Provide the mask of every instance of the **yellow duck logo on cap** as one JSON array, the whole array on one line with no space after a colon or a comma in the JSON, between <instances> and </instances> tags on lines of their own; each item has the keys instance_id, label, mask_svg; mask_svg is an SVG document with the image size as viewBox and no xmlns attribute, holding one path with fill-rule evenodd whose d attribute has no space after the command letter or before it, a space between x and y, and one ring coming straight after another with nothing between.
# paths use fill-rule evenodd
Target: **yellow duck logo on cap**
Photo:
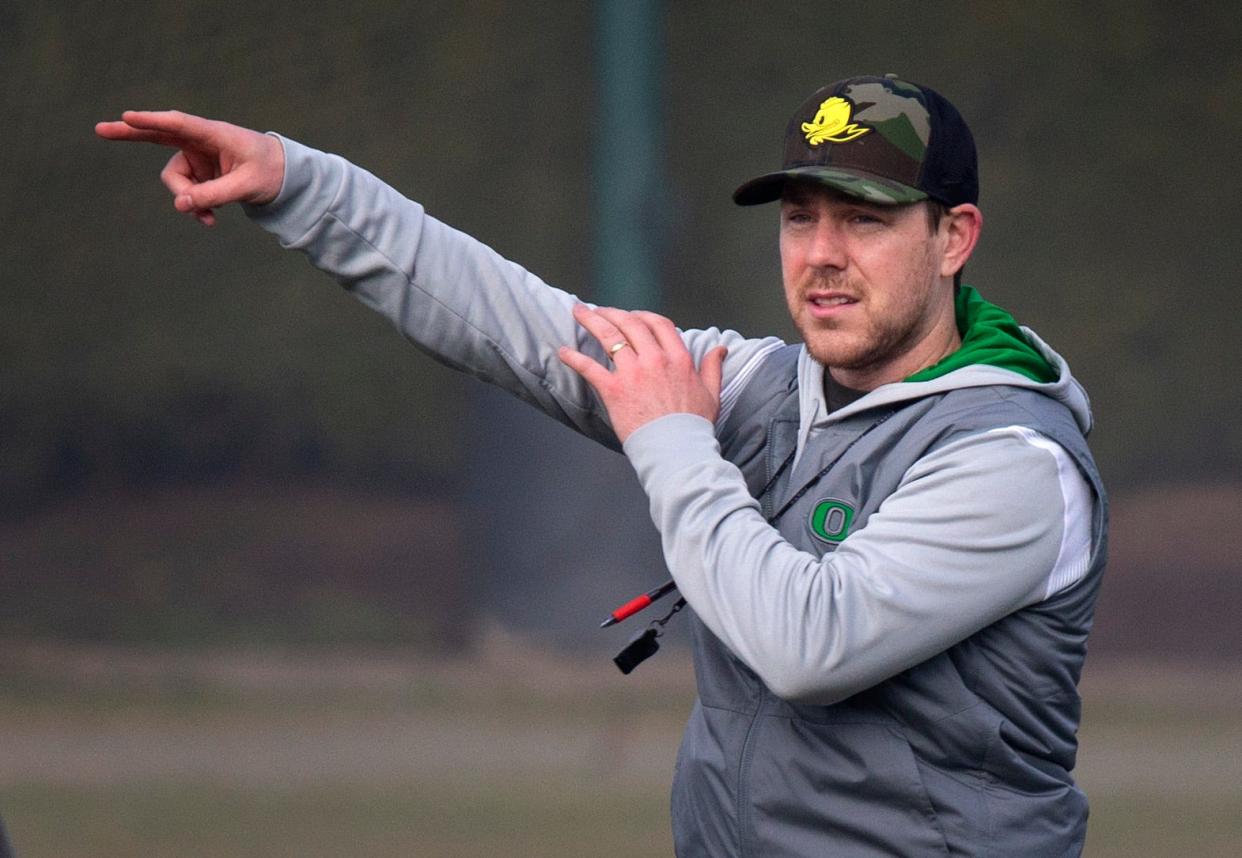
<instances>
[{"instance_id":1,"label":"yellow duck logo on cap","mask_svg":"<svg viewBox=\"0 0 1242 858\"><path fill-rule=\"evenodd\" d=\"M834 96L822 102L812 122L802 122L801 127L810 145L816 146L824 142L843 143L853 140L867 133L873 129L858 126L850 122L851 114L851 104L843 98Z\"/></svg>"}]
</instances>

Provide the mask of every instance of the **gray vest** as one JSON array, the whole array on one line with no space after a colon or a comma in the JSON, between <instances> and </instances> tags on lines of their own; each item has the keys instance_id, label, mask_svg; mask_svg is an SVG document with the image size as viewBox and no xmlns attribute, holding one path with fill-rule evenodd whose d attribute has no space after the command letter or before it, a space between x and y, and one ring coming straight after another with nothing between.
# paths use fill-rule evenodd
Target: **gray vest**
<instances>
[{"instance_id":1,"label":"gray vest","mask_svg":"<svg viewBox=\"0 0 1242 858\"><path fill-rule=\"evenodd\" d=\"M692 614L698 696L678 755L672 800L673 833L679 858L972 855L1034 858L1080 854L1085 837L1087 802L1072 780L1080 706L1077 687L1105 556L1107 505L1100 479L1083 435L1066 407L1033 390L1002 386L960 389L858 413L814 437L795 469L777 473L795 447L799 420L796 369L798 345L775 351L751 380L719 433L724 457L738 465L769 518L812 482L774 524L795 547L821 556L836 547L821 537L831 525L811 520L814 509L829 498L853 509L852 530L859 530L920 457L963 436L1009 425L1025 425L1058 442L1076 462L1096 495L1092 565L1084 580L1046 601L1010 615L924 662L833 706L795 705L778 698Z\"/></svg>"}]
</instances>

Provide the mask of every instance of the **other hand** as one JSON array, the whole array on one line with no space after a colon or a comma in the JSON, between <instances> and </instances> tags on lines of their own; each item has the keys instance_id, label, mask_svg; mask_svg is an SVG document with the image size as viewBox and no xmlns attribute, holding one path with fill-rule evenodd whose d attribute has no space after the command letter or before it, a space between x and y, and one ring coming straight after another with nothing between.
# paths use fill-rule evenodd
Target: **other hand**
<instances>
[{"instance_id":1,"label":"other hand","mask_svg":"<svg viewBox=\"0 0 1242 858\"><path fill-rule=\"evenodd\" d=\"M160 178L173 195L175 208L208 226L216 224L214 208L233 202L263 204L275 199L282 185L285 165L283 147L274 137L234 125L174 111L125 111L119 121L99 122L94 129L100 137L112 140L153 143L178 149L161 172Z\"/></svg>"},{"instance_id":2,"label":"other hand","mask_svg":"<svg viewBox=\"0 0 1242 858\"><path fill-rule=\"evenodd\" d=\"M606 408L615 433L622 444L638 427L672 412L696 414L714 422L718 414L723 362L727 349L721 345L707 353L698 368L672 321L655 313L604 308L592 309L580 303L573 309L574 319L596 338L611 358L614 367L611 371L593 358L569 347L560 347L558 354L560 360L581 375L597 391Z\"/></svg>"}]
</instances>

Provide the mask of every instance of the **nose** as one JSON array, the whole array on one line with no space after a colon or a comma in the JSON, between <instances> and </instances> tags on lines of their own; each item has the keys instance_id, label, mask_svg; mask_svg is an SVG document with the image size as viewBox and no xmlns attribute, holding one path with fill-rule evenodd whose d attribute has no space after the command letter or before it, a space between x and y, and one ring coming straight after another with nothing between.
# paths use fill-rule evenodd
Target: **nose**
<instances>
[{"instance_id":1,"label":"nose","mask_svg":"<svg viewBox=\"0 0 1242 858\"><path fill-rule=\"evenodd\" d=\"M821 218L808 242L806 260L808 265L818 268L844 269L848 263L844 244L838 225L830 218Z\"/></svg>"}]
</instances>

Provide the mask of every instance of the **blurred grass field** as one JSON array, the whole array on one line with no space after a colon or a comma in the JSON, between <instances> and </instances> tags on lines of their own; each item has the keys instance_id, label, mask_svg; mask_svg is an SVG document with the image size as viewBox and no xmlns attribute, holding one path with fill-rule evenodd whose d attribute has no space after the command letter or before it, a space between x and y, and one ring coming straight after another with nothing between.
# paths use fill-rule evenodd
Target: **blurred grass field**
<instances>
[{"instance_id":1,"label":"blurred grass field","mask_svg":"<svg viewBox=\"0 0 1242 858\"><path fill-rule=\"evenodd\" d=\"M629 856L671 855L666 798L678 736L693 697L687 656L669 651L628 678L618 675L604 656L560 657L494 635L468 660L435 660L397 653L251 651L199 652L6 645L0 661L0 808L20 858L143 856L576 856L617 852ZM1092 664L1084 681L1085 711L1078 776L1092 799L1089 856L1236 856L1242 847L1242 669L1180 669L1172 666Z\"/></svg>"}]
</instances>

